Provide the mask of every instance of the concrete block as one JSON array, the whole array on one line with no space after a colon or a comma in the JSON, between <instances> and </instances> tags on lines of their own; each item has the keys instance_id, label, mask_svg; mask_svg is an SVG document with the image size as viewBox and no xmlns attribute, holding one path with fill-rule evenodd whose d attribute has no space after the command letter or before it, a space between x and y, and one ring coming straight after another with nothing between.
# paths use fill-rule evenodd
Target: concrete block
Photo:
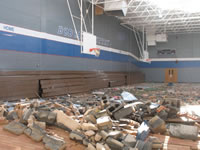
<instances>
[{"instance_id":1,"label":"concrete block","mask_svg":"<svg viewBox=\"0 0 200 150\"><path fill-rule=\"evenodd\" d=\"M109 116L104 116L97 119L97 124L98 128L103 129L104 127L109 128L113 127L112 126L112 122Z\"/></svg>"},{"instance_id":2,"label":"concrete block","mask_svg":"<svg viewBox=\"0 0 200 150\"><path fill-rule=\"evenodd\" d=\"M84 134L89 137L96 135L94 134L96 133L92 130L89 130L84 133Z\"/></svg>"},{"instance_id":3,"label":"concrete block","mask_svg":"<svg viewBox=\"0 0 200 150\"><path fill-rule=\"evenodd\" d=\"M47 123L52 125L56 122L56 118L57 114L53 112L50 112L48 115L47 119Z\"/></svg>"},{"instance_id":4,"label":"concrete block","mask_svg":"<svg viewBox=\"0 0 200 150\"><path fill-rule=\"evenodd\" d=\"M107 143L108 145L111 149L118 150L122 150L124 146L124 144L120 142L119 141L114 139L110 137L108 137L106 141L106 145Z\"/></svg>"},{"instance_id":5,"label":"concrete block","mask_svg":"<svg viewBox=\"0 0 200 150\"><path fill-rule=\"evenodd\" d=\"M46 131L39 127L38 125L34 124L33 125L33 126L29 128L28 128L25 130L24 131L25 134L33 140L38 142L42 141L43 137L46 135Z\"/></svg>"},{"instance_id":6,"label":"concrete block","mask_svg":"<svg viewBox=\"0 0 200 150\"><path fill-rule=\"evenodd\" d=\"M40 111L35 114L35 115L37 119L38 120L44 122L48 123L46 124L52 125L56 122L56 118L57 114L54 112L41 110Z\"/></svg>"},{"instance_id":7,"label":"concrete block","mask_svg":"<svg viewBox=\"0 0 200 150\"><path fill-rule=\"evenodd\" d=\"M84 138L82 143L84 144L82 145L88 146L89 142L89 139L85 138Z\"/></svg>"},{"instance_id":8,"label":"concrete block","mask_svg":"<svg viewBox=\"0 0 200 150\"><path fill-rule=\"evenodd\" d=\"M62 139L54 136L46 135L43 139L43 143L45 144L45 148L49 150L64 150L66 147L66 142Z\"/></svg>"},{"instance_id":9,"label":"concrete block","mask_svg":"<svg viewBox=\"0 0 200 150\"><path fill-rule=\"evenodd\" d=\"M123 140L122 143L127 146L130 147L135 147L136 143L136 137L130 134L127 134Z\"/></svg>"},{"instance_id":10,"label":"concrete block","mask_svg":"<svg viewBox=\"0 0 200 150\"><path fill-rule=\"evenodd\" d=\"M145 143L144 141L138 140L135 147L136 148L139 150L143 150Z\"/></svg>"},{"instance_id":11,"label":"concrete block","mask_svg":"<svg viewBox=\"0 0 200 150\"><path fill-rule=\"evenodd\" d=\"M194 126L187 125L177 124L170 124L169 129L170 136L171 136L183 139L197 140L198 138L198 127Z\"/></svg>"},{"instance_id":12,"label":"concrete block","mask_svg":"<svg viewBox=\"0 0 200 150\"><path fill-rule=\"evenodd\" d=\"M95 141L98 142L102 139L102 137L98 132L95 136Z\"/></svg>"},{"instance_id":13,"label":"concrete block","mask_svg":"<svg viewBox=\"0 0 200 150\"><path fill-rule=\"evenodd\" d=\"M106 150L103 144L97 143L96 146L96 150Z\"/></svg>"},{"instance_id":14,"label":"concrete block","mask_svg":"<svg viewBox=\"0 0 200 150\"><path fill-rule=\"evenodd\" d=\"M162 133L166 132L166 126L164 120L163 121L160 117L156 116L154 117L150 120L149 121L149 126L151 130L155 133Z\"/></svg>"},{"instance_id":15,"label":"concrete block","mask_svg":"<svg viewBox=\"0 0 200 150\"><path fill-rule=\"evenodd\" d=\"M102 130L100 132L101 137L102 135L103 140L106 140L107 139L109 135L106 131Z\"/></svg>"},{"instance_id":16,"label":"concrete block","mask_svg":"<svg viewBox=\"0 0 200 150\"><path fill-rule=\"evenodd\" d=\"M15 111L10 111L6 117L7 120L17 120L18 118L17 112Z\"/></svg>"},{"instance_id":17,"label":"concrete block","mask_svg":"<svg viewBox=\"0 0 200 150\"><path fill-rule=\"evenodd\" d=\"M108 134L108 136L114 138L114 139L118 139L124 135L120 132L122 131L110 131Z\"/></svg>"},{"instance_id":18,"label":"concrete block","mask_svg":"<svg viewBox=\"0 0 200 150\"><path fill-rule=\"evenodd\" d=\"M7 126L6 124L3 128L3 129L10 132L15 134L18 135L22 134L27 127L23 124L15 121L10 122Z\"/></svg>"},{"instance_id":19,"label":"concrete block","mask_svg":"<svg viewBox=\"0 0 200 150\"><path fill-rule=\"evenodd\" d=\"M105 149L106 150L111 150L109 146L105 143L104 145Z\"/></svg>"},{"instance_id":20,"label":"concrete block","mask_svg":"<svg viewBox=\"0 0 200 150\"><path fill-rule=\"evenodd\" d=\"M79 123L68 116L62 111L58 110L53 111L57 114L56 120L57 124L60 124L65 126L71 130L81 129L80 128L80 123Z\"/></svg>"},{"instance_id":21,"label":"concrete block","mask_svg":"<svg viewBox=\"0 0 200 150\"><path fill-rule=\"evenodd\" d=\"M110 105L109 108L108 106L106 110L108 114L108 115L112 116L113 114L114 113L119 110L123 108L123 104L114 104Z\"/></svg>"},{"instance_id":22,"label":"concrete block","mask_svg":"<svg viewBox=\"0 0 200 150\"><path fill-rule=\"evenodd\" d=\"M22 123L23 123L27 124L28 122L29 117L32 115L33 111L33 110L29 108L29 109L26 110L22 116L21 120L19 121Z\"/></svg>"},{"instance_id":23,"label":"concrete block","mask_svg":"<svg viewBox=\"0 0 200 150\"><path fill-rule=\"evenodd\" d=\"M81 125L81 129L84 130L92 130L97 131L98 129L94 124L90 123L84 123L82 124Z\"/></svg>"},{"instance_id":24,"label":"concrete block","mask_svg":"<svg viewBox=\"0 0 200 150\"><path fill-rule=\"evenodd\" d=\"M127 116L133 113L133 108L131 107L126 107L128 108L125 107L113 113L113 117L117 120L118 120Z\"/></svg>"},{"instance_id":25,"label":"concrete block","mask_svg":"<svg viewBox=\"0 0 200 150\"><path fill-rule=\"evenodd\" d=\"M87 149L88 150L96 150L96 148L90 143L89 142Z\"/></svg>"},{"instance_id":26,"label":"concrete block","mask_svg":"<svg viewBox=\"0 0 200 150\"><path fill-rule=\"evenodd\" d=\"M83 134L77 131L72 131L69 136L71 138L69 139L75 140L81 142L82 142L85 137Z\"/></svg>"}]
</instances>

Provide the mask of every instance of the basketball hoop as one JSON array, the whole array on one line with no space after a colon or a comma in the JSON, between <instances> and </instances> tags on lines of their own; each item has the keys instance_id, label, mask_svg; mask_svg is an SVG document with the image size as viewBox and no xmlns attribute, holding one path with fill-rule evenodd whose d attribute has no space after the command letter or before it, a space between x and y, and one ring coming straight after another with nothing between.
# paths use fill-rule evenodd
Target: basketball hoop
<instances>
[{"instance_id":1,"label":"basketball hoop","mask_svg":"<svg viewBox=\"0 0 200 150\"><path fill-rule=\"evenodd\" d=\"M146 59L147 62L151 62L151 59L147 58L149 59Z\"/></svg>"},{"instance_id":2,"label":"basketball hoop","mask_svg":"<svg viewBox=\"0 0 200 150\"><path fill-rule=\"evenodd\" d=\"M93 52L96 54L94 55L98 57L100 54L100 49L98 48L92 48L88 51Z\"/></svg>"},{"instance_id":3,"label":"basketball hoop","mask_svg":"<svg viewBox=\"0 0 200 150\"><path fill-rule=\"evenodd\" d=\"M149 59L141 59L141 61L147 63L151 63L151 59L147 58Z\"/></svg>"}]
</instances>

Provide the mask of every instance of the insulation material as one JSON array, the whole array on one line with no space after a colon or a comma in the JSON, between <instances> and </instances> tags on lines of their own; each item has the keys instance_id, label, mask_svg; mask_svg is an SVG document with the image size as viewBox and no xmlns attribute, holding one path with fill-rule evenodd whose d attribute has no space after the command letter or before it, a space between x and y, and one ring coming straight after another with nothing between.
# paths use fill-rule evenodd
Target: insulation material
<instances>
[{"instance_id":1,"label":"insulation material","mask_svg":"<svg viewBox=\"0 0 200 150\"><path fill-rule=\"evenodd\" d=\"M124 0L116 2L109 2L107 3L105 2L110 0L105 0L104 8L104 12L105 11L109 12L112 16L112 11L114 16L114 14L117 15L122 16L126 16L128 9L128 5L126 0Z\"/></svg>"}]
</instances>

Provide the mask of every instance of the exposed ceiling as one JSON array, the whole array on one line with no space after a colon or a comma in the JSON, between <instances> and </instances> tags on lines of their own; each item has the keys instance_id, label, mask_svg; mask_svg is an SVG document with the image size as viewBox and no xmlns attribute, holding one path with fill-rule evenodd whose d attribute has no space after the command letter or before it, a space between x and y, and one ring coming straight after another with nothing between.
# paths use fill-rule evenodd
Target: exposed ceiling
<instances>
[{"instance_id":1,"label":"exposed ceiling","mask_svg":"<svg viewBox=\"0 0 200 150\"><path fill-rule=\"evenodd\" d=\"M128 11L126 16L115 16L121 20L123 25L128 25L133 27L141 31L142 31L144 26L145 31L146 30L151 30L156 32L157 33L166 33L170 34L185 33L193 33L200 32L200 0L127 0L128 7ZM94 0L95 4L102 4L116 2L122 1L120 0Z\"/></svg>"}]
</instances>

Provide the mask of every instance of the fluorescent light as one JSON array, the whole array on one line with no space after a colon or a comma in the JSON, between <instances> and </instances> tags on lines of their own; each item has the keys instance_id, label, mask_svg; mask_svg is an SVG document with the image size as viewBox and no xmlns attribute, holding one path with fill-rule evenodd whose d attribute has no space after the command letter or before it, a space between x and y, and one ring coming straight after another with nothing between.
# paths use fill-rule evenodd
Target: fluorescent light
<instances>
[{"instance_id":1,"label":"fluorescent light","mask_svg":"<svg viewBox=\"0 0 200 150\"><path fill-rule=\"evenodd\" d=\"M200 0L148 0L160 8L164 10L177 10L189 12L200 12Z\"/></svg>"}]
</instances>

